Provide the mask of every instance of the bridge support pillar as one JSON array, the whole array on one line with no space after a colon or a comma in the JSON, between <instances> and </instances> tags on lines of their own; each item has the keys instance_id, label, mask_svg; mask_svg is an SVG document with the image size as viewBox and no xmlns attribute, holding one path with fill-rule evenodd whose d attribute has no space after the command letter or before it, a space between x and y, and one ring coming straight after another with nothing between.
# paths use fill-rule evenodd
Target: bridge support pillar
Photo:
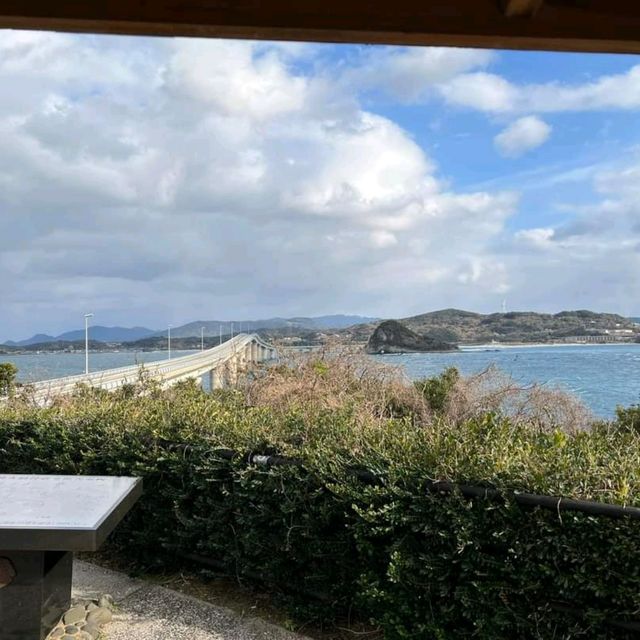
<instances>
[{"instance_id":1,"label":"bridge support pillar","mask_svg":"<svg viewBox=\"0 0 640 640\"><path fill-rule=\"evenodd\" d=\"M235 386L238 381L238 372L240 355L236 355L227 362L226 371L226 380L227 386Z\"/></svg>"},{"instance_id":2,"label":"bridge support pillar","mask_svg":"<svg viewBox=\"0 0 640 640\"><path fill-rule=\"evenodd\" d=\"M219 368L213 369L209 372L210 387L212 391L216 389L221 389L227 386L226 381L226 377L224 374L224 369L221 367L217 367Z\"/></svg>"}]
</instances>

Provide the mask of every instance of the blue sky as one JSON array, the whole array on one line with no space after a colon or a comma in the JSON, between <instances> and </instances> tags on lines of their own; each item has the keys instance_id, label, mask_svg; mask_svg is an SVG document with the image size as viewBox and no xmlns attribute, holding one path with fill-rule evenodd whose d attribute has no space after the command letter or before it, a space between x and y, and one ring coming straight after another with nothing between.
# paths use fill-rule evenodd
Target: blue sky
<instances>
[{"instance_id":1,"label":"blue sky","mask_svg":"<svg viewBox=\"0 0 640 640\"><path fill-rule=\"evenodd\" d=\"M0 265L3 312L0 338L19 338L36 331L62 332L91 310L100 324L164 326L200 318L247 319L280 315L314 315L341 312L397 318L448 306L487 312L502 308L544 311L583 308L640 316L640 159L639 155L640 59L630 56L572 54L109 37L0 31L0 82L11 89L0 102Z\"/></svg>"},{"instance_id":2,"label":"blue sky","mask_svg":"<svg viewBox=\"0 0 640 640\"><path fill-rule=\"evenodd\" d=\"M453 182L458 189L471 191L491 187L517 189L522 195L520 213L512 220L513 228L526 228L541 221L557 222L558 213L554 211L552 202L590 203L594 196L588 176L566 177L566 181L549 184L549 180L562 174L586 170L599 164L615 165L633 156L640 132L640 122L637 111L603 110L545 114L545 121L553 127L553 139L540 147L518 157L505 157L495 152L493 140L504 126L505 118L488 116L470 108L445 106L437 100L427 103L399 103L378 97L371 100L371 106L411 131L416 141L436 159L441 175ZM616 55L594 55L544 52L498 51L488 69L516 84L545 83L579 84L593 81L602 76L624 73L640 62L636 56Z\"/></svg>"}]
</instances>

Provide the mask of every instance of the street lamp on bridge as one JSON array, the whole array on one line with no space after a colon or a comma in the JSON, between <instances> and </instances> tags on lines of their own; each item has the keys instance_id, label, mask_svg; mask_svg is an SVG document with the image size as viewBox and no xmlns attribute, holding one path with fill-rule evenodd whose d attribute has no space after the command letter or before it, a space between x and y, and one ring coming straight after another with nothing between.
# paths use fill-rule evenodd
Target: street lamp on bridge
<instances>
[{"instance_id":1,"label":"street lamp on bridge","mask_svg":"<svg viewBox=\"0 0 640 640\"><path fill-rule=\"evenodd\" d=\"M89 326L89 319L95 315L93 313L89 313L84 315L85 321L85 375L89 375L89 330L88 332Z\"/></svg>"},{"instance_id":2,"label":"street lamp on bridge","mask_svg":"<svg viewBox=\"0 0 640 640\"><path fill-rule=\"evenodd\" d=\"M171 330L172 326L170 323L168 326L168 359L171 360Z\"/></svg>"}]
</instances>

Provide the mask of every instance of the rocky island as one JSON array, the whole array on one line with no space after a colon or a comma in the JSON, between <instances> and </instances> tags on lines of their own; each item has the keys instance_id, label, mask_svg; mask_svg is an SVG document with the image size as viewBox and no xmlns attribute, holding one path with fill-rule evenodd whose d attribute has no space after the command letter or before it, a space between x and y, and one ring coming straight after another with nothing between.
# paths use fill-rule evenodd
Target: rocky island
<instances>
[{"instance_id":1,"label":"rocky island","mask_svg":"<svg viewBox=\"0 0 640 640\"><path fill-rule=\"evenodd\" d=\"M392 353L447 351L457 350L458 346L452 343L440 340L432 336L418 334L397 321L393 320L388 320L381 323L370 336L366 348L367 353L373 354Z\"/></svg>"}]
</instances>

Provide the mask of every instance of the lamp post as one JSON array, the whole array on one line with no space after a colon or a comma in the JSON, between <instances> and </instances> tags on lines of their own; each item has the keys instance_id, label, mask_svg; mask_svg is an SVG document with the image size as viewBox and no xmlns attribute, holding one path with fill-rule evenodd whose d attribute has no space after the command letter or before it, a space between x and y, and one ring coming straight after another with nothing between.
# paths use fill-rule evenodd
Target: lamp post
<instances>
[{"instance_id":1,"label":"lamp post","mask_svg":"<svg viewBox=\"0 0 640 640\"><path fill-rule=\"evenodd\" d=\"M222 323L220 323L219 328L219 344L222 345Z\"/></svg>"},{"instance_id":2,"label":"lamp post","mask_svg":"<svg viewBox=\"0 0 640 640\"><path fill-rule=\"evenodd\" d=\"M201 327L201 351L204 351L204 327Z\"/></svg>"},{"instance_id":3,"label":"lamp post","mask_svg":"<svg viewBox=\"0 0 640 640\"><path fill-rule=\"evenodd\" d=\"M94 313L89 313L84 315L85 323L85 375L89 375L89 319L93 317Z\"/></svg>"},{"instance_id":4,"label":"lamp post","mask_svg":"<svg viewBox=\"0 0 640 640\"><path fill-rule=\"evenodd\" d=\"M168 326L168 359L171 360L171 330L172 326L170 323Z\"/></svg>"}]
</instances>

